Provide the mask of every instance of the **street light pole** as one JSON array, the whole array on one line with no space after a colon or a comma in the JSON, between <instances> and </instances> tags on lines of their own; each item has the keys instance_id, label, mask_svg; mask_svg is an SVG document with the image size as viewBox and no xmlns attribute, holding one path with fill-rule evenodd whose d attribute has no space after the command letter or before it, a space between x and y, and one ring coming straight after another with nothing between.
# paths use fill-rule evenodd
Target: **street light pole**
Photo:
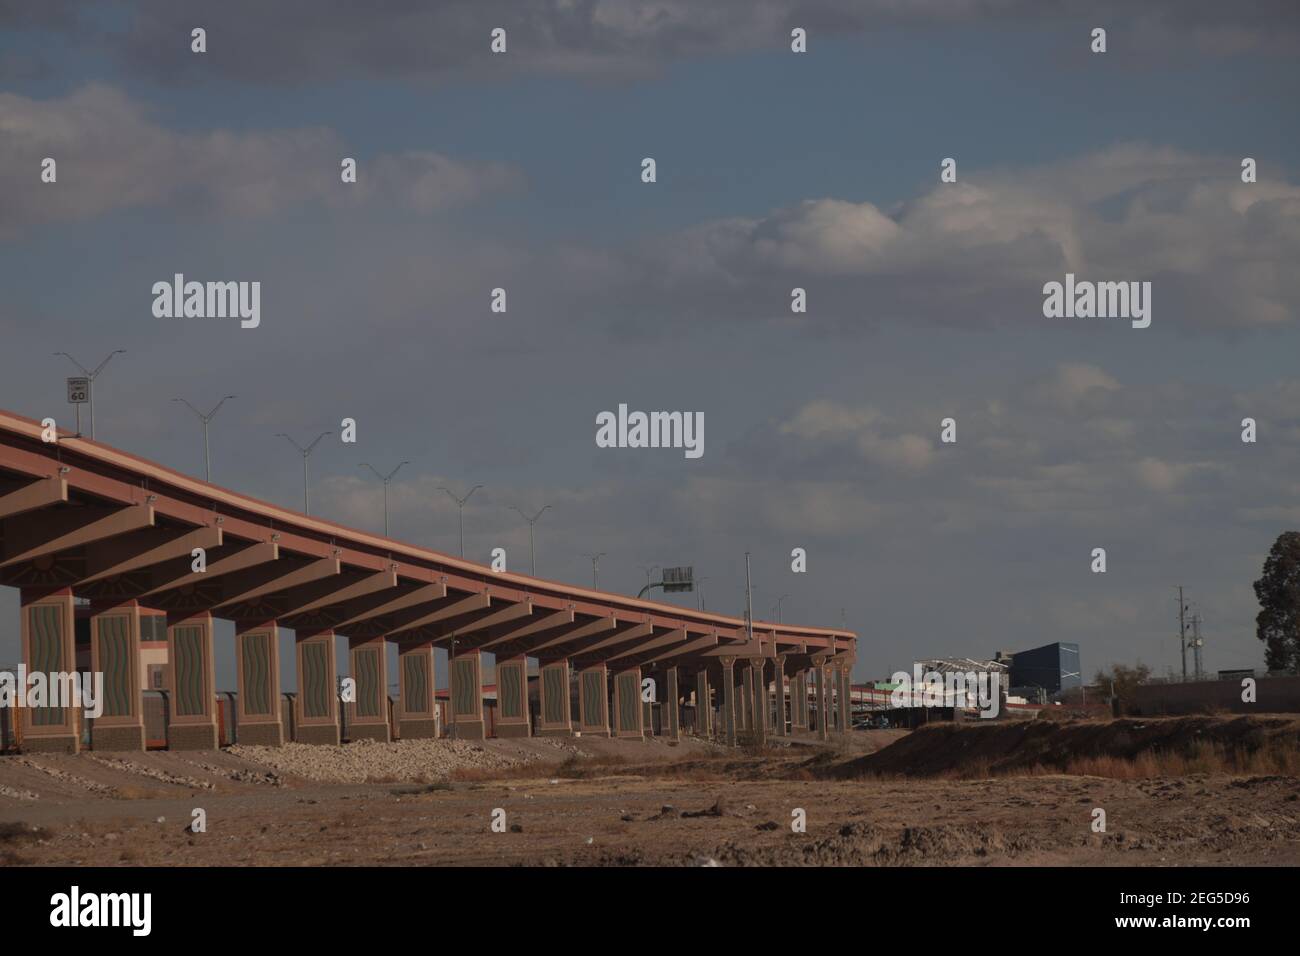
<instances>
[{"instance_id":1,"label":"street light pole","mask_svg":"<svg viewBox=\"0 0 1300 956\"><path fill-rule=\"evenodd\" d=\"M61 355L66 357L84 373L88 380L88 393L90 418L91 440L95 439L94 385L94 380L108 363L114 355L126 353L124 349L115 349L92 371L86 368L68 353L62 351L54 353L56 356Z\"/></svg>"},{"instance_id":2,"label":"street light pole","mask_svg":"<svg viewBox=\"0 0 1300 956\"><path fill-rule=\"evenodd\" d=\"M698 596L698 610L703 611L704 609L704 593L703 582L710 579L707 577L703 577L696 579L695 583Z\"/></svg>"},{"instance_id":3,"label":"street light pole","mask_svg":"<svg viewBox=\"0 0 1300 956\"><path fill-rule=\"evenodd\" d=\"M381 474L371 465L367 463L361 463L360 467L364 467L368 469L380 479L383 485L383 498L384 532L385 537L389 537L388 506L388 486L391 480L404 465L410 462L403 459L387 476Z\"/></svg>"},{"instance_id":4,"label":"street light pole","mask_svg":"<svg viewBox=\"0 0 1300 956\"><path fill-rule=\"evenodd\" d=\"M463 519L463 506L477 490L485 486L478 484L471 489L463 498L459 498L455 494L445 487L440 486L439 490L442 490L457 503L459 514L460 540L460 556L464 558Z\"/></svg>"},{"instance_id":5,"label":"street light pole","mask_svg":"<svg viewBox=\"0 0 1300 956\"><path fill-rule=\"evenodd\" d=\"M606 556L606 552L594 553L587 553L582 556L588 557L592 560L593 574L593 590L599 590L598 579L598 565L600 557Z\"/></svg>"},{"instance_id":6,"label":"street light pole","mask_svg":"<svg viewBox=\"0 0 1300 956\"><path fill-rule=\"evenodd\" d=\"M647 592L652 586L651 578L653 570L660 570L660 566L654 565L649 566L638 566L645 572L647 581L646 588Z\"/></svg>"},{"instance_id":7,"label":"street light pole","mask_svg":"<svg viewBox=\"0 0 1300 956\"><path fill-rule=\"evenodd\" d=\"M209 423L222 406L225 401L237 397L233 395L226 395L206 415L186 400L182 398L173 398L172 401L183 403L198 416L203 425L205 468L205 481L211 483L210 470Z\"/></svg>"},{"instance_id":8,"label":"street light pole","mask_svg":"<svg viewBox=\"0 0 1300 956\"><path fill-rule=\"evenodd\" d=\"M326 431L317 436L305 449L285 433L277 433L277 437L282 437L292 445L301 454L303 461L304 514L309 514L308 467L308 459L314 449L323 438L333 433L330 431Z\"/></svg>"},{"instance_id":9,"label":"street light pole","mask_svg":"<svg viewBox=\"0 0 1300 956\"><path fill-rule=\"evenodd\" d=\"M511 506L513 510L520 514L528 524L529 528L530 548L530 559L531 575L535 577L536 573L534 541L534 526L536 522L544 512L551 507L548 503L537 512L531 518L516 506Z\"/></svg>"},{"instance_id":10,"label":"street light pole","mask_svg":"<svg viewBox=\"0 0 1300 956\"><path fill-rule=\"evenodd\" d=\"M782 605L784 600L790 596L787 594L783 594L777 599L776 610L776 621L779 625L782 620Z\"/></svg>"}]
</instances>

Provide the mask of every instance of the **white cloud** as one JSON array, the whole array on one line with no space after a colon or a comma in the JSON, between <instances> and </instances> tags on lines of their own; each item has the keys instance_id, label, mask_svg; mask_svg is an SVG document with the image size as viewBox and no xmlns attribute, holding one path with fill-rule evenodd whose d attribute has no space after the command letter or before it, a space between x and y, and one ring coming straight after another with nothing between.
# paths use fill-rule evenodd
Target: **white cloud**
<instances>
[{"instance_id":1,"label":"white cloud","mask_svg":"<svg viewBox=\"0 0 1300 956\"><path fill-rule=\"evenodd\" d=\"M7 198L0 210L0 234L14 234L35 223L86 220L120 209L155 206L188 213L205 210L236 217L263 217L299 203L316 202L343 207L378 201L396 203L420 213L430 213L520 185L520 173L505 164L461 162L427 150L361 158L357 184L344 185L340 177L340 162L355 153L332 130L320 128L242 132L223 130L177 132L156 124L146 108L114 88L92 84L59 99L41 100L0 93L0 190ZM41 161L49 156L59 164L56 184L40 183Z\"/></svg>"},{"instance_id":2,"label":"white cloud","mask_svg":"<svg viewBox=\"0 0 1300 956\"><path fill-rule=\"evenodd\" d=\"M810 321L847 328L891 316L943 323L1042 322L1042 285L1072 271L1083 281L1151 281L1153 322L1180 327L1265 327L1295 321L1300 306L1300 188L1274 178L1248 185L1240 183L1238 158L1198 156L1162 147L1128 143L1069 161L1015 170L963 171L959 184L939 184L888 214L871 203L822 198L778 208L761 217L706 221L652 244L636 293L654 308L684 313L709 292L732 291L715 303L715 314L745 317L776 314L793 286L808 288Z\"/></svg>"}]
</instances>

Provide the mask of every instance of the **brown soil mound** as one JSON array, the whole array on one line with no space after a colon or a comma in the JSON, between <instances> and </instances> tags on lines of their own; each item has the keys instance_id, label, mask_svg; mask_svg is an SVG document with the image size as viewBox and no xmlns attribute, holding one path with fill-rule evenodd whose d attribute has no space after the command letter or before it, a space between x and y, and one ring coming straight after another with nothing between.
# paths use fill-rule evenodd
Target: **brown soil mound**
<instances>
[{"instance_id":1,"label":"brown soil mound","mask_svg":"<svg viewBox=\"0 0 1300 956\"><path fill-rule=\"evenodd\" d=\"M1066 722L1024 721L975 724L930 724L877 752L856 759L816 768L817 775L841 779L865 776L983 777L1009 773L1062 772L1125 777L1197 772L1235 772L1300 774L1300 718L1288 717L1195 717Z\"/></svg>"}]
</instances>

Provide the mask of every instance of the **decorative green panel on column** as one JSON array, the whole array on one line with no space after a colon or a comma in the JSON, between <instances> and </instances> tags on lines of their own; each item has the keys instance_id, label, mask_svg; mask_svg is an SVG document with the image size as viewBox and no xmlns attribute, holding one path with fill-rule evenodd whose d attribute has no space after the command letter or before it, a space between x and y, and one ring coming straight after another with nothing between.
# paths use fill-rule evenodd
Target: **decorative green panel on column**
<instances>
[{"instance_id":1,"label":"decorative green panel on column","mask_svg":"<svg viewBox=\"0 0 1300 956\"><path fill-rule=\"evenodd\" d=\"M244 697L244 713L255 715L272 715L270 680L270 635L264 631L242 634L242 663L244 678L244 687L240 689Z\"/></svg>"},{"instance_id":2,"label":"decorative green panel on column","mask_svg":"<svg viewBox=\"0 0 1300 956\"><path fill-rule=\"evenodd\" d=\"M178 716L197 716L207 713L204 705L205 685L203 664L204 646L204 629L199 626L174 627L174 651L176 658L174 666L176 686L173 690L175 711Z\"/></svg>"},{"instance_id":3,"label":"decorative green panel on column","mask_svg":"<svg viewBox=\"0 0 1300 956\"><path fill-rule=\"evenodd\" d=\"M61 605L44 604L29 607L29 640L31 659L28 671L52 675L65 669L63 658L63 609ZM33 726L62 725L65 720L64 707L38 707L32 709L31 722Z\"/></svg>"},{"instance_id":4,"label":"decorative green panel on column","mask_svg":"<svg viewBox=\"0 0 1300 956\"><path fill-rule=\"evenodd\" d=\"M130 620L128 615L115 614L97 618L98 659L103 675L103 716L131 716L131 687Z\"/></svg>"},{"instance_id":5,"label":"decorative green panel on column","mask_svg":"<svg viewBox=\"0 0 1300 956\"><path fill-rule=\"evenodd\" d=\"M638 730L638 710L640 706L639 691L639 684L635 674L618 674L618 679L619 730L632 732Z\"/></svg>"},{"instance_id":6,"label":"decorative green panel on column","mask_svg":"<svg viewBox=\"0 0 1300 956\"><path fill-rule=\"evenodd\" d=\"M481 693L481 689L478 685L476 664L471 658L459 658L452 661L452 691L454 711L456 715L477 716L479 711L477 699Z\"/></svg>"},{"instance_id":7,"label":"decorative green panel on column","mask_svg":"<svg viewBox=\"0 0 1300 956\"><path fill-rule=\"evenodd\" d=\"M604 692L601 674L597 672L587 672L582 674L583 722L587 725L603 725L603 700Z\"/></svg>"},{"instance_id":8,"label":"decorative green panel on column","mask_svg":"<svg viewBox=\"0 0 1300 956\"><path fill-rule=\"evenodd\" d=\"M521 702L523 694L521 683L523 668L517 664L498 665L497 671L498 685L498 699L501 716L505 718L518 718L523 716L523 712Z\"/></svg>"},{"instance_id":9,"label":"decorative green panel on column","mask_svg":"<svg viewBox=\"0 0 1300 956\"><path fill-rule=\"evenodd\" d=\"M329 687L329 673L327 652L334 650L325 640L313 640L303 644L301 649L302 657L303 685L299 690L303 716L313 718L328 717L330 713L329 695L334 690Z\"/></svg>"},{"instance_id":10,"label":"decorative green panel on column","mask_svg":"<svg viewBox=\"0 0 1300 956\"><path fill-rule=\"evenodd\" d=\"M428 712L428 694L427 663L430 659L427 653L410 653L403 658L403 662L406 696L402 702L404 712L410 714Z\"/></svg>"},{"instance_id":11,"label":"decorative green panel on column","mask_svg":"<svg viewBox=\"0 0 1300 956\"><path fill-rule=\"evenodd\" d=\"M568 692L567 669L566 665L554 665L543 668L542 674L544 702L544 719L547 724L563 724L568 716Z\"/></svg>"},{"instance_id":12,"label":"decorative green panel on column","mask_svg":"<svg viewBox=\"0 0 1300 956\"><path fill-rule=\"evenodd\" d=\"M359 717L378 717L381 713L380 704L381 696L384 692L379 679L381 648L377 647L355 649L353 653L353 666L355 670L356 691L355 714Z\"/></svg>"}]
</instances>

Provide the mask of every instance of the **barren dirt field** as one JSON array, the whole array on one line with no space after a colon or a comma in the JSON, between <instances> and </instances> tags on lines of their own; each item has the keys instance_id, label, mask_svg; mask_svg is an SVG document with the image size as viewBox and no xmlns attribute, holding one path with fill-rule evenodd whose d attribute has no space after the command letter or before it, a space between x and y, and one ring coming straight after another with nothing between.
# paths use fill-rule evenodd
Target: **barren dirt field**
<instances>
[{"instance_id":1,"label":"barren dirt field","mask_svg":"<svg viewBox=\"0 0 1300 956\"><path fill-rule=\"evenodd\" d=\"M1289 756L1300 738L1300 721L1287 717L1082 722L855 732L846 743L828 747L807 740L743 753L703 741L495 740L478 743L436 741L204 753L0 757L0 863L39 865L1041 865L1300 865L1300 779ZM194 808L206 813L206 833L189 830ZM1106 833L1092 831L1095 808L1106 811ZM792 830L796 809L806 815L806 833ZM1104 776L1069 769L1084 763Z\"/></svg>"}]
</instances>

